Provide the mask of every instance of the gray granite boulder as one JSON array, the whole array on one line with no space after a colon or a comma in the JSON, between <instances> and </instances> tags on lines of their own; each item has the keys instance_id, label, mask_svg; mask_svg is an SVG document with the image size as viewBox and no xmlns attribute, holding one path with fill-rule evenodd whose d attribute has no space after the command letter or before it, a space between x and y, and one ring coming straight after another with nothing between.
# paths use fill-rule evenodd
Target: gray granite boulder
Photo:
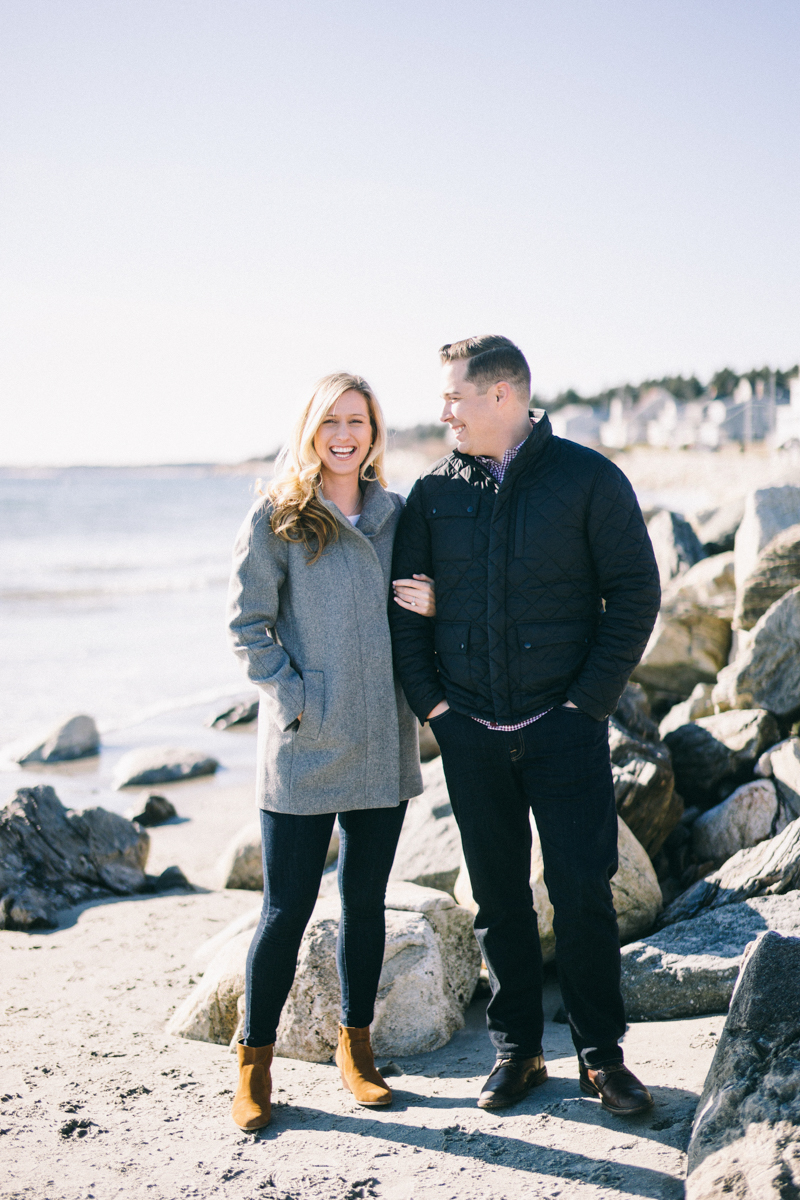
<instances>
[{"instance_id":1,"label":"gray granite boulder","mask_svg":"<svg viewBox=\"0 0 800 1200\"><path fill-rule=\"evenodd\" d=\"M464 1012L472 997L480 969L480 954L472 929L472 916L447 894L406 883L390 884L386 900L386 945L371 1037L377 1054L400 1055L421 1053L443 1046L464 1023ZM339 1007L339 984L334 952L341 908L335 898L319 899L300 946L297 973L279 1025L276 1054L311 1061L329 1062L336 1045ZM169 1022L168 1031L179 1036L220 1043L235 1042L239 1035L246 959L253 927L242 927L242 919L214 939L215 952L202 978ZM255 924L257 911L245 916Z\"/></svg>"},{"instance_id":2,"label":"gray granite boulder","mask_svg":"<svg viewBox=\"0 0 800 1200\"><path fill-rule=\"evenodd\" d=\"M732 994L746 946L762 932L769 929L792 935L800 935L800 892L795 891L785 895L750 899L683 921L622 947L622 985L628 1019L635 1021L662 1020L726 1011Z\"/></svg>"},{"instance_id":3,"label":"gray granite boulder","mask_svg":"<svg viewBox=\"0 0 800 1200\"><path fill-rule=\"evenodd\" d=\"M74 812L64 808L52 787L43 785L21 789L0 812L0 928L28 930L55 926L58 910L86 900L111 895L127 895L146 890L150 885L144 870L150 846L149 834L123 817L100 808Z\"/></svg>"},{"instance_id":4,"label":"gray granite boulder","mask_svg":"<svg viewBox=\"0 0 800 1200\"><path fill-rule=\"evenodd\" d=\"M652 718L650 702L643 686L634 682L629 682L625 688L613 715L617 722L636 737L646 741L656 742L660 740L658 726Z\"/></svg>"},{"instance_id":5,"label":"gray granite boulder","mask_svg":"<svg viewBox=\"0 0 800 1200\"><path fill-rule=\"evenodd\" d=\"M659 736L662 741L667 734L702 717L714 715L714 706L711 700L714 685L701 683L696 685L687 699L676 704L668 711L659 724Z\"/></svg>"},{"instance_id":6,"label":"gray granite boulder","mask_svg":"<svg viewBox=\"0 0 800 1200\"><path fill-rule=\"evenodd\" d=\"M128 818L143 827L154 827L166 823L177 816L175 807L167 798L156 794L146 794L144 806L140 811L130 810L125 814Z\"/></svg>"},{"instance_id":7,"label":"gray granite boulder","mask_svg":"<svg viewBox=\"0 0 800 1200\"><path fill-rule=\"evenodd\" d=\"M242 827L230 841L217 863L215 868L216 886L221 889L226 888L259 891L263 891L264 884L263 879L262 846L260 821L256 819ZM337 860L339 849L339 834L338 825L334 823L325 864L326 869Z\"/></svg>"},{"instance_id":8,"label":"gray granite boulder","mask_svg":"<svg viewBox=\"0 0 800 1200\"><path fill-rule=\"evenodd\" d=\"M763 751L778 741L780 734L776 718L764 708L754 708L745 710L726 711L682 725L666 734L664 740L671 753L676 787L686 801L705 807L720 799L720 786L727 783L734 785L744 781Z\"/></svg>"},{"instance_id":9,"label":"gray granite boulder","mask_svg":"<svg viewBox=\"0 0 800 1200\"><path fill-rule=\"evenodd\" d=\"M787 592L768 609L750 632L744 634L735 660L720 672L712 696L715 705L722 709L766 708L780 717L790 717L800 706L800 585Z\"/></svg>"},{"instance_id":10,"label":"gray granite boulder","mask_svg":"<svg viewBox=\"0 0 800 1200\"><path fill-rule=\"evenodd\" d=\"M665 587L672 579L686 571L705 556L705 552L691 525L678 514L662 509L649 520L647 527L653 546L662 586Z\"/></svg>"},{"instance_id":11,"label":"gray granite boulder","mask_svg":"<svg viewBox=\"0 0 800 1200\"><path fill-rule=\"evenodd\" d=\"M734 624L736 628L750 630L771 605L788 591L800 584L800 524L795 524L777 534L761 551L751 572L737 588Z\"/></svg>"},{"instance_id":12,"label":"gray granite boulder","mask_svg":"<svg viewBox=\"0 0 800 1200\"><path fill-rule=\"evenodd\" d=\"M800 816L800 738L794 737L778 743L769 750L769 771L781 799L796 816Z\"/></svg>"},{"instance_id":13,"label":"gray granite boulder","mask_svg":"<svg viewBox=\"0 0 800 1200\"><path fill-rule=\"evenodd\" d=\"M769 931L749 945L722 1033L697 1107L688 1150L686 1200L790 1200L800 1195L800 938Z\"/></svg>"},{"instance_id":14,"label":"gray granite boulder","mask_svg":"<svg viewBox=\"0 0 800 1200\"><path fill-rule=\"evenodd\" d=\"M132 786L148 786L161 783L172 782L215 773L219 764L215 758L186 748L164 747L149 747L130 751L121 758L115 767L113 784L116 789Z\"/></svg>"},{"instance_id":15,"label":"gray granite boulder","mask_svg":"<svg viewBox=\"0 0 800 1200\"><path fill-rule=\"evenodd\" d=\"M636 738L612 717L609 722L609 744L617 810L630 830L651 857L656 854L680 819L683 812L683 803L674 790L674 778L670 753L663 743L646 741Z\"/></svg>"},{"instance_id":16,"label":"gray granite boulder","mask_svg":"<svg viewBox=\"0 0 800 1200\"><path fill-rule=\"evenodd\" d=\"M731 643L731 624L734 602L733 554L723 554L701 560L664 587L660 613L641 660L634 672L634 678L652 689L688 696L697 683L714 683L718 672L727 662Z\"/></svg>"},{"instance_id":17,"label":"gray granite boulder","mask_svg":"<svg viewBox=\"0 0 800 1200\"><path fill-rule=\"evenodd\" d=\"M744 514L745 501L743 496L726 503L700 520L693 521L693 526L707 554L714 555L734 550L735 536Z\"/></svg>"},{"instance_id":18,"label":"gray granite boulder","mask_svg":"<svg viewBox=\"0 0 800 1200\"><path fill-rule=\"evenodd\" d=\"M747 495L743 517L735 538L735 573L737 588L742 587L755 568L760 553L780 532L800 522L800 487L789 485L757 489Z\"/></svg>"},{"instance_id":19,"label":"gray granite boulder","mask_svg":"<svg viewBox=\"0 0 800 1200\"><path fill-rule=\"evenodd\" d=\"M669 904L659 919L659 924L663 926L695 917L706 909L716 909L756 896L785 894L800 887L800 819L796 819L775 836L736 853L719 868L694 884Z\"/></svg>"},{"instance_id":20,"label":"gray granite boulder","mask_svg":"<svg viewBox=\"0 0 800 1200\"><path fill-rule=\"evenodd\" d=\"M5 754L10 760L21 764L38 763L52 763L72 760L97 754L100 746L100 738L94 719L86 714L77 714L66 719L47 732L26 740L22 740L7 748Z\"/></svg>"},{"instance_id":21,"label":"gray granite boulder","mask_svg":"<svg viewBox=\"0 0 800 1200\"><path fill-rule=\"evenodd\" d=\"M783 803L772 780L760 779L742 785L720 804L700 815L693 824L691 830L694 853L701 864L711 862L719 866L740 850L753 846L781 832L797 815Z\"/></svg>"},{"instance_id":22,"label":"gray granite boulder","mask_svg":"<svg viewBox=\"0 0 800 1200\"><path fill-rule=\"evenodd\" d=\"M461 848L460 837L449 799L441 758L436 758L422 766L424 792L410 800L399 841L390 878L394 881L404 880L452 894L461 864Z\"/></svg>"}]
</instances>

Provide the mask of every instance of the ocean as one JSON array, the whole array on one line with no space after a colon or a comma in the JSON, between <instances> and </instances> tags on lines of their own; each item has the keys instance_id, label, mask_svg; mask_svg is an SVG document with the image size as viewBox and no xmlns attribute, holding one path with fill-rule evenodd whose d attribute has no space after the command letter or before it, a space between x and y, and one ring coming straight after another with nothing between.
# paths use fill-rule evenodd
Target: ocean
<instances>
[{"instance_id":1,"label":"ocean","mask_svg":"<svg viewBox=\"0 0 800 1200\"><path fill-rule=\"evenodd\" d=\"M248 684L226 642L224 612L231 551L235 535L255 496L255 476L188 466L152 468L75 468L52 470L0 470L0 745L70 713L87 712L104 728L122 725L154 707L169 708L205 696L247 690Z\"/></svg>"}]
</instances>

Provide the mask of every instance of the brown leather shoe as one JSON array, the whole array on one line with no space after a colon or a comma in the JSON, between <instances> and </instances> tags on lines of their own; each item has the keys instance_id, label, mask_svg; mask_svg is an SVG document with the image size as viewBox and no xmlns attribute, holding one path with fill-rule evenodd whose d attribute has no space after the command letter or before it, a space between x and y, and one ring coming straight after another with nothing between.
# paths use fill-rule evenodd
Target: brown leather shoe
<instances>
[{"instance_id":1,"label":"brown leather shoe","mask_svg":"<svg viewBox=\"0 0 800 1200\"><path fill-rule=\"evenodd\" d=\"M580 1065L580 1088L584 1094L600 1098L603 1108L617 1115L627 1116L644 1112L653 1107L654 1101L649 1091L625 1065L620 1063L594 1069Z\"/></svg>"},{"instance_id":2,"label":"brown leather shoe","mask_svg":"<svg viewBox=\"0 0 800 1200\"><path fill-rule=\"evenodd\" d=\"M238 1084L231 1111L231 1117L239 1128L249 1132L267 1126L271 1118L271 1075L270 1071L273 1055L274 1044L261 1047L248 1047L239 1042L237 1048L239 1071Z\"/></svg>"},{"instance_id":3,"label":"brown leather shoe","mask_svg":"<svg viewBox=\"0 0 800 1200\"><path fill-rule=\"evenodd\" d=\"M335 1054L335 1061L340 1070L343 1086L352 1093L357 1103L369 1107L386 1107L392 1103L392 1093L375 1066L370 1041L370 1028L344 1027L340 1023L338 1045Z\"/></svg>"},{"instance_id":4,"label":"brown leather shoe","mask_svg":"<svg viewBox=\"0 0 800 1200\"><path fill-rule=\"evenodd\" d=\"M523 1059L505 1058L498 1061L486 1081L477 1102L478 1107L485 1109L495 1109L507 1107L516 1103L525 1097L531 1089L547 1081L547 1071L542 1054L536 1056Z\"/></svg>"}]
</instances>

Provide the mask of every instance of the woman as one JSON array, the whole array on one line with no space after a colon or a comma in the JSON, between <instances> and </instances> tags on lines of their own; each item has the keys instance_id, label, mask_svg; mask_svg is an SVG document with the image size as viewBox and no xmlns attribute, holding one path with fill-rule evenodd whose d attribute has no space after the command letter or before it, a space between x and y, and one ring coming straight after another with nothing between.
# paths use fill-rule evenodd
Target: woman
<instances>
[{"instance_id":1,"label":"woman","mask_svg":"<svg viewBox=\"0 0 800 1200\"><path fill-rule=\"evenodd\" d=\"M340 822L339 887L343 904L336 951L343 1003L336 1060L344 1085L361 1105L382 1106L391 1103L391 1092L375 1068L368 1034L383 960L385 891L408 799L422 792L416 722L394 677L387 614L393 537L403 500L385 490L381 464L387 438L382 414L370 386L358 376L337 373L322 380L304 409L265 498L253 507L237 538L229 600L229 622L234 650L259 690L258 781L264 868L264 909L247 958L245 1032L238 1046L239 1082L232 1110L233 1121L246 1131L263 1127L270 1119L270 1070L279 1017L293 981L301 939L315 903L336 814ZM396 602L423 615L434 615L431 581L419 576L395 582Z\"/></svg>"}]
</instances>

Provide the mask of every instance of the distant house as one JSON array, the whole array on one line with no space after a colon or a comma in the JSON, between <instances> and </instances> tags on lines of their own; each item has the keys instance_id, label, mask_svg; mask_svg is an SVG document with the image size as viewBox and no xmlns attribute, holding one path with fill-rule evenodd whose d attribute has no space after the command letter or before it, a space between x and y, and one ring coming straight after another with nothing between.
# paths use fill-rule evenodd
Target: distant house
<instances>
[{"instance_id":1,"label":"distant house","mask_svg":"<svg viewBox=\"0 0 800 1200\"><path fill-rule=\"evenodd\" d=\"M548 416L555 435L589 446L596 445L600 439L600 429L601 423L599 414L590 404L566 404Z\"/></svg>"},{"instance_id":2,"label":"distant house","mask_svg":"<svg viewBox=\"0 0 800 1200\"><path fill-rule=\"evenodd\" d=\"M787 447L791 445L800 445L800 378L796 377L790 380L788 405L776 406L775 413L775 425L774 444L776 448Z\"/></svg>"}]
</instances>

